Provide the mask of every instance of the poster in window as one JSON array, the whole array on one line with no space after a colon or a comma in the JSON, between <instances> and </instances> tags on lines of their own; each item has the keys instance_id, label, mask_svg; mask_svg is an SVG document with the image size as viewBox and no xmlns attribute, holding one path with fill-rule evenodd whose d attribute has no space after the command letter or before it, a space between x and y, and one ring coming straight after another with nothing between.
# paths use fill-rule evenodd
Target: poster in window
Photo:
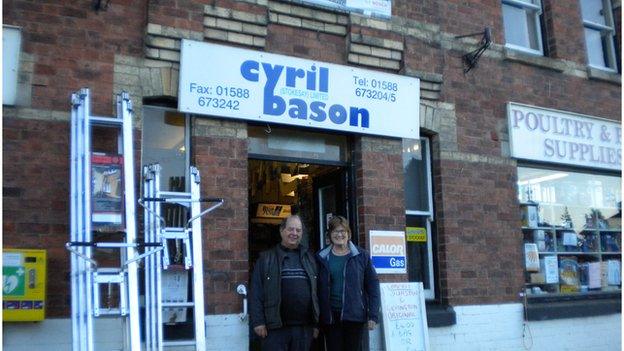
<instances>
[{"instance_id":1,"label":"poster in window","mask_svg":"<svg viewBox=\"0 0 624 351\"><path fill-rule=\"evenodd\" d=\"M106 226L111 226L116 227L123 225L123 213L124 209L123 202L123 157L119 155L114 155L93 153L91 158L92 180L92 219L93 225L97 227Z\"/></svg>"},{"instance_id":2,"label":"poster in window","mask_svg":"<svg viewBox=\"0 0 624 351\"><path fill-rule=\"evenodd\" d=\"M575 257L569 256L571 257L561 257L559 263L560 285L560 291L563 293L579 292L579 270L578 259Z\"/></svg>"}]
</instances>

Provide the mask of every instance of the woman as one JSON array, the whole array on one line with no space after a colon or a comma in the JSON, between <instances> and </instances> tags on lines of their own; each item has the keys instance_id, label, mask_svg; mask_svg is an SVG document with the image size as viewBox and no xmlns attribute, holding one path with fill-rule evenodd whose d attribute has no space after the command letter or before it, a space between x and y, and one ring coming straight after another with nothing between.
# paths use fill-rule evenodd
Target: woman
<instances>
[{"instance_id":1,"label":"woman","mask_svg":"<svg viewBox=\"0 0 624 351\"><path fill-rule=\"evenodd\" d=\"M378 320L380 301L379 282L374 268L367 252L350 241L351 235L348 221L343 216L333 216L329 222L328 234L331 244L318 253L319 269L318 286L321 327L324 333L326 347L328 351L361 350L361 342L365 324L370 331L375 328Z\"/></svg>"}]
</instances>

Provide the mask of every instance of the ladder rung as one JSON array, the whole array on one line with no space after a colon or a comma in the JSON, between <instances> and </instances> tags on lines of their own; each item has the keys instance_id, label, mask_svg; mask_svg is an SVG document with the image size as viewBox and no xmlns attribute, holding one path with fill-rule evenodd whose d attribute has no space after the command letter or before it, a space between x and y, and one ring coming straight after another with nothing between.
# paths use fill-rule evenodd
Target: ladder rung
<instances>
[{"instance_id":1,"label":"ladder rung","mask_svg":"<svg viewBox=\"0 0 624 351\"><path fill-rule=\"evenodd\" d=\"M120 248L135 247L139 246L135 243L117 242L97 242L99 243L95 243L95 247L100 248Z\"/></svg>"},{"instance_id":2,"label":"ladder rung","mask_svg":"<svg viewBox=\"0 0 624 351\"><path fill-rule=\"evenodd\" d=\"M187 231L164 231L162 232L161 233L161 237L164 239L188 239L189 236Z\"/></svg>"},{"instance_id":3,"label":"ladder rung","mask_svg":"<svg viewBox=\"0 0 624 351\"><path fill-rule=\"evenodd\" d=\"M96 313L98 313L97 317L117 316L123 315L122 314L121 309L117 308L113 309L104 308L100 308L98 312Z\"/></svg>"},{"instance_id":4,"label":"ladder rung","mask_svg":"<svg viewBox=\"0 0 624 351\"><path fill-rule=\"evenodd\" d=\"M113 275L118 274L123 272L123 270L122 268L114 267L102 267L96 269L95 272L101 275Z\"/></svg>"},{"instance_id":5,"label":"ladder rung","mask_svg":"<svg viewBox=\"0 0 624 351\"><path fill-rule=\"evenodd\" d=\"M188 192L181 192L163 191L158 191L157 194L158 196L156 197L177 197L188 198L192 197L192 194Z\"/></svg>"},{"instance_id":6,"label":"ladder rung","mask_svg":"<svg viewBox=\"0 0 624 351\"><path fill-rule=\"evenodd\" d=\"M92 124L102 126L122 126L123 124L123 119L119 118L104 117L98 116L91 116L89 119Z\"/></svg>"},{"instance_id":7,"label":"ladder rung","mask_svg":"<svg viewBox=\"0 0 624 351\"><path fill-rule=\"evenodd\" d=\"M165 308L188 307L192 307L194 306L194 302L163 302L162 305Z\"/></svg>"},{"instance_id":8,"label":"ladder rung","mask_svg":"<svg viewBox=\"0 0 624 351\"><path fill-rule=\"evenodd\" d=\"M177 341L165 341L163 342L163 346L167 347L184 346L192 346L196 345L196 341L194 340L181 340Z\"/></svg>"},{"instance_id":9,"label":"ladder rung","mask_svg":"<svg viewBox=\"0 0 624 351\"><path fill-rule=\"evenodd\" d=\"M183 232L186 230L182 227L165 227L160 230L164 233L178 233Z\"/></svg>"}]
</instances>

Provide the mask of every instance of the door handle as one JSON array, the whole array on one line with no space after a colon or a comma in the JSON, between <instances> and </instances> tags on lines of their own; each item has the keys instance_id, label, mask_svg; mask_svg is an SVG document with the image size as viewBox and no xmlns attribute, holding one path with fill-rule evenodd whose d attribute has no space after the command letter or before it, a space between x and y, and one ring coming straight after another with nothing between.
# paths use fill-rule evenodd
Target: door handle
<instances>
[{"instance_id":1,"label":"door handle","mask_svg":"<svg viewBox=\"0 0 624 351\"><path fill-rule=\"evenodd\" d=\"M247 318L248 312L248 311L247 290L245 285L243 284L239 284L236 290L238 294L243 296L243 311L240 315L239 313L239 318L243 321Z\"/></svg>"}]
</instances>

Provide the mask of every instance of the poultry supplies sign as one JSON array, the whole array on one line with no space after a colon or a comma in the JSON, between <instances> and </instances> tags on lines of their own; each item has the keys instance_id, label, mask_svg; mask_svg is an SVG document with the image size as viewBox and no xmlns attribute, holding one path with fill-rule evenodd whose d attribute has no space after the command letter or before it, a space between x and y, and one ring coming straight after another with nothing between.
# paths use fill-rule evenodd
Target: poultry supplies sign
<instances>
[{"instance_id":1,"label":"poultry supplies sign","mask_svg":"<svg viewBox=\"0 0 624 351\"><path fill-rule=\"evenodd\" d=\"M370 231L370 253L372 262L377 272L383 274L401 274L406 273L406 248L405 233L401 231Z\"/></svg>"},{"instance_id":2,"label":"poultry supplies sign","mask_svg":"<svg viewBox=\"0 0 624 351\"><path fill-rule=\"evenodd\" d=\"M516 158L583 167L588 167L618 171L621 170L621 143L622 135L620 122L573 113L514 103L509 102L507 106L509 135L512 156Z\"/></svg>"},{"instance_id":3,"label":"poultry supplies sign","mask_svg":"<svg viewBox=\"0 0 624 351\"><path fill-rule=\"evenodd\" d=\"M181 60L179 86L179 111L221 117L357 133L414 139L419 138L419 80L415 78L367 70L351 67L195 41L183 40L181 46Z\"/></svg>"}]
</instances>

